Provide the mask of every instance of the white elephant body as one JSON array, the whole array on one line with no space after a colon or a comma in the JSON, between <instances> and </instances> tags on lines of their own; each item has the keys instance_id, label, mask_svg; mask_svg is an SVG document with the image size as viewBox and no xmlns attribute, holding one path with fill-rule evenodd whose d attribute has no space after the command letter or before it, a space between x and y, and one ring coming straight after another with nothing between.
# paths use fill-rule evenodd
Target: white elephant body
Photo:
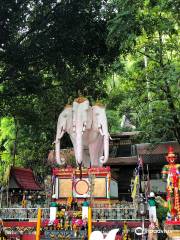
<instances>
[{"instance_id":1,"label":"white elephant body","mask_svg":"<svg viewBox=\"0 0 180 240\"><path fill-rule=\"evenodd\" d=\"M109 136L105 108L101 106L96 105L92 107L89 105L89 101L85 98L77 98L73 103L73 107L69 107L64 109L64 110L60 115L58 121L56 140L56 156L57 162L61 164L63 163L60 157L60 140L65 132L69 133L74 148L75 156L77 164L83 163L84 167L89 167L91 161L91 166L100 166L108 160L109 152ZM104 155L102 154L104 149Z\"/></svg>"}]
</instances>

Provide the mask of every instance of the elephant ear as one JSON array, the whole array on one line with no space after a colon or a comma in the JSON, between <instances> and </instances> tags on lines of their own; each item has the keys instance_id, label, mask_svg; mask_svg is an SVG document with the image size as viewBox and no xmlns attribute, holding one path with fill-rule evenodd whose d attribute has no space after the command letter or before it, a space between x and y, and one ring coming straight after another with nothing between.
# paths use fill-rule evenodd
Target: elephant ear
<instances>
[{"instance_id":1,"label":"elephant ear","mask_svg":"<svg viewBox=\"0 0 180 240\"><path fill-rule=\"evenodd\" d=\"M62 129L63 131L61 123L63 116L63 112L59 115L57 125L56 137L56 140L60 139L62 136L62 131L63 133Z\"/></svg>"},{"instance_id":2,"label":"elephant ear","mask_svg":"<svg viewBox=\"0 0 180 240\"><path fill-rule=\"evenodd\" d=\"M92 128L97 131L100 131L101 127L101 123L104 122L107 126L107 120L105 110L105 106L100 106L96 104L96 106L95 104L92 108L92 115L93 113L92 120L93 118ZM102 116L103 116L105 117L102 118ZM101 121L100 119L101 118Z\"/></svg>"}]
</instances>

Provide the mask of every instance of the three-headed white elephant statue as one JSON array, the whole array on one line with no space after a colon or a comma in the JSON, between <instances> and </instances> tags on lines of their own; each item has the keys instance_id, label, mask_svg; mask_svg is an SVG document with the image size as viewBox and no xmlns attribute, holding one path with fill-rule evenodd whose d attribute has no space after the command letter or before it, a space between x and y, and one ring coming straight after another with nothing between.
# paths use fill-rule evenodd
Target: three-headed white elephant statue
<instances>
[{"instance_id":1,"label":"three-headed white elephant statue","mask_svg":"<svg viewBox=\"0 0 180 240\"><path fill-rule=\"evenodd\" d=\"M79 165L83 164L86 167L92 166L101 166L102 164L107 162L109 155L109 136L107 123L107 119L104 106L98 105L91 107L89 103L88 99L80 97L74 100L72 107L66 107L60 115L58 120L56 140L56 159L59 164L63 163L60 158L60 140L66 131L69 135L73 144L75 154L76 162Z\"/></svg>"}]
</instances>

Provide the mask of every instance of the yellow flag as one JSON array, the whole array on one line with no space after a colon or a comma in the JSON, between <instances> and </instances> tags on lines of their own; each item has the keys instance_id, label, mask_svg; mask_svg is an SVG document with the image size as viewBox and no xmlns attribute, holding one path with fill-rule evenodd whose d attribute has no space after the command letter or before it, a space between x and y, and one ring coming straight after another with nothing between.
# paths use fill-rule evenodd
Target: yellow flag
<instances>
[{"instance_id":1,"label":"yellow flag","mask_svg":"<svg viewBox=\"0 0 180 240\"><path fill-rule=\"evenodd\" d=\"M131 197L134 199L136 197L137 187L137 186L139 182L139 177L137 174L134 181L133 191L132 189Z\"/></svg>"},{"instance_id":2,"label":"yellow flag","mask_svg":"<svg viewBox=\"0 0 180 240\"><path fill-rule=\"evenodd\" d=\"M127 240L128 234L127 224L128 223L124 222L123 231L123 240Z\"/></svg>"}]
</instances>

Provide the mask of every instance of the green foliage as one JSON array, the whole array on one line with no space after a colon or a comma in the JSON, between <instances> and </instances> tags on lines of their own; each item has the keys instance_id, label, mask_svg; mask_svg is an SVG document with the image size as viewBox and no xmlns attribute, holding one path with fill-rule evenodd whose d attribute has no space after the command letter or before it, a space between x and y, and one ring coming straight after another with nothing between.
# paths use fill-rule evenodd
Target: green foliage
<instances>
[{"instance_id":1,"label":"green foliage","mask_svg":"<svg viewBox=\"0 0 180 240\"><path fill-rule=\"evenodd\" d=\"M133 124L144 133L142 141L148 141L155 142L176 139L180 142L180 110L179 97L180 91L178 78L179 72L179 57L178 53L179 43L178 35L179 15L179 1L163 0L158 1L148 0L126 1L120 0L104 1L92 0L88 1L84 0L61 1L51 0L43 1L29 0L25 1L7 0L1 3L0 10L0 110L1 122L0 145L1 158L9 164L21 165L27 167L31 167L42 176L48 171L46 165L49 149L53 148L52 143L55 139L56 127L58 116L69 98L74 99L80 90L83 95L90 96L92 102L97 99L102 99L106 103L110 132L120 131L120 123L123 115L127 114ZM68 140L64 140L64 146L68 146Z\"/></svg>"},{"instance_id":2,"label":"green foliage","mask_svg":"<svg viewBox=\"0 0 180 240\"><path fill-rule=\"evenodd\" d=\"M120 121L119 116L117 111L113 110L108 110L106 111L108 122L109 132L114 133L114 132L118 132L120 128Z\"/></svg>"},{"instance_id":3,"label":"green foliage","mask_svg":"<svg viewBox=\"0 0 180 240\"><path fill-rule=\"evenodd\" d=\"M171 1L138 1L134 2L117 0L111 2L116 12L115 17L109 21L109 27L108 44L111 46L118 46L119 50L120 58L115 61L119 62L119 70L114 68L114 72L118 74L119 83L116 82L116 89L119 90L119 95L124 97L119 103L117 100L117 106L114 101L108 103L113 105L119 112L120 117L125 113L129 114L134 124L144 133L142 141L148 141L153 142L166 141L176 139L180 142L180 118L179 89L178 74L179 70L178 61L178 49L179 45L178 38L178 25L177 16L174 12ZM111 93L115 92L114 87Z\"/></svg>"},{"instance_id":4,"label":"green foliage","mask_svg":"<svg viewBox=\"0 0 180 240\"><path fill-rule=\"evenodd\" d=\"M163 224L166 219L168 210L168 208L166 208L160 205L158 205L157 208L157 217L161 225L162 224Z\"/></svg>"},{"instance_id":5,"label":"green foliage","mask_svg":"<svg viewBox=\"0 0 180 240\"><path fill-rule=\"evenodd\" d=\"M9 163L11 163L12 159L12 153L14 145L15 137L15 130L14 119L12 118L2 118L0 124L0 146L1 152L0 150L1 156L1 161Z\"/></svg>"},{"instance_id":6,"label":"green foliage","mask_svg":"<svg viewBox=\"0 0 180 240\"><path fill-rule=\"evenodd\" d=\"M55 139L57 119L59 114L70 97L74 99L80 90L83 95L91 96L93 100L106 97L105 86L104 88L103 80L116 53L114 48L108 49L106 42L107 30L107 22L113 15L107 5L107 1L88 1L84 0L68 1L59 1L53 0L41 1L31 0L23 1L8 0L1 3L0 10L0 115L2 119L9 117L14 119L14 131L12 131L13 137L9 136L0 142L2 147L1 155L4 159L8 159L9 164L21 165L27 167L31 167L41 175L45 174L48 151L53 148L52 143ZM2 135L9 129L4 128ZM66 147L68 143L65 139L65 143ZM8 150L3 149L7 146Z\"/></svg>"}]
</instances>

